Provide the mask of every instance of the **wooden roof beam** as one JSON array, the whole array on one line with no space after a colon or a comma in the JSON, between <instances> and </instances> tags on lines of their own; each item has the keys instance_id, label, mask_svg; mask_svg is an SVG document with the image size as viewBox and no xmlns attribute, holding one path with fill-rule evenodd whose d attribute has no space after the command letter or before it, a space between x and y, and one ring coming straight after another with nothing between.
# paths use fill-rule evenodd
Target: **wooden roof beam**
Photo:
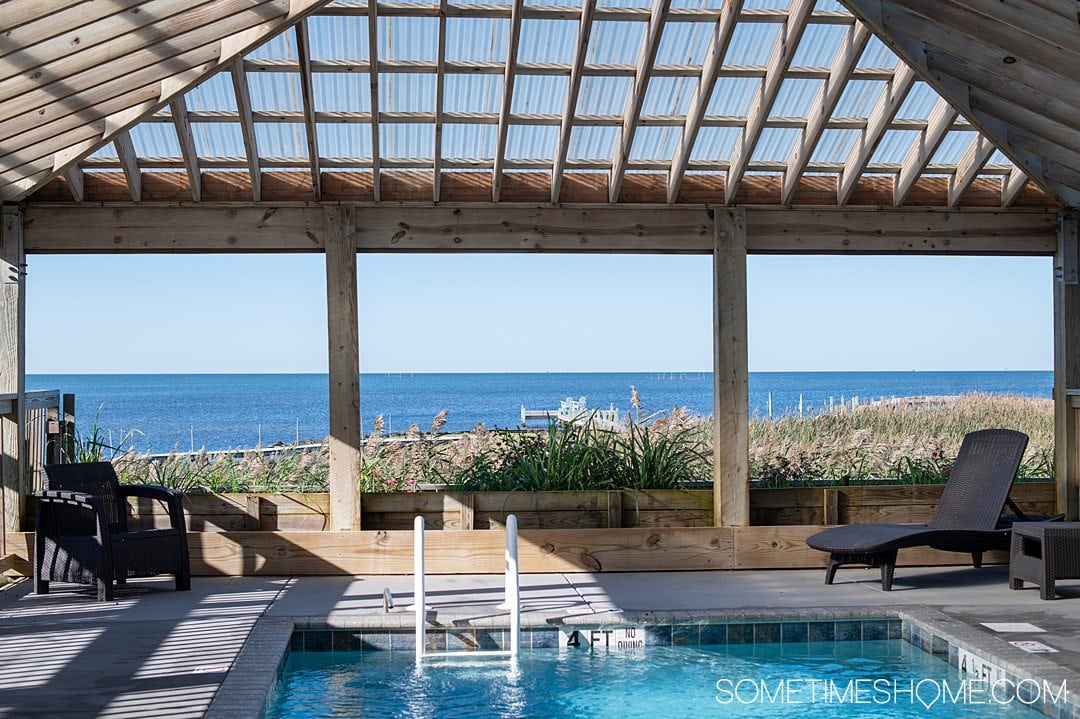
<instances>
[{"instance_id":1,"label":"wooden roof beam","mask_svg":"<svg viewBox=\"0 0 1080 719\"><path fill-rule=\"evenodd\" d=\"M515 69L521 32L522 14L524 0L513 0L511 7L511 15L508 33L508 44L506 61L503 79L503 85L492 178L492 200L498 202L500 195L509 127L510 112L512 104L515 76Z\"/></svg>"},{"instance_id":2,"label":"wooden roof beam","mask_svg":"<svg viewBox=\"0 0 1080 719\"><path fill-rule=\"evenodd\" d=\"M613 161L609 181L609 201L613 203L617 202L631 151L641 109L643 105L668 14L670 10L671 0L653 0L648 27L643 40L636 72L634 85L628 98L620 138Z\"/></svg>"},{"instance_id":3,"label":"wooden roof beam","mask_svg":"<svg viewBox=\"0 0 1080 719\"><path fill-rule=\"evenodd\" d=\"M684 127L673 156L673 163L668 178L668 203L675 203L695 142L715 87L716 80L729 46L742 8L743 0L730 0L724 4L719 20L715 27L708 51L703 63L701 79L696 86L688 108Z\"/></svg>"},{"instance_id":4,"label":"wooden roof beam","mask_svg":"<svg viewBox=\"0 0 1080 719\"><path fill-rule=\"evenodd\" d=\"M237 103L240 126L251 183L252 196L255 201L261 201L261 171L257 140L251 107L250 93L242 58L236 60L231 67L231 76Z\"/></svg>"},{"instance_id":5,"label":"wooden roof beam","mask_svg":"<svg viewBox=\"0 0 1080 719\"><path fill-rule=\"evenodd\" d=\"M830 68L830 76L824 82L807 116L807 123L792 151L784 177L781 194L781 204L788 205L793 201L800 179L837 105L845 87L871 36L870 30L862 23L856 23L846 34Z\"/></svg>"},{"instance_id":6,"label":"wooden roof beam","mask_svg":"<svg viewBox=\"0 0 1080 719\"><path fill-rule=\"evenodd\" d=\"M948 197L948 206L956 206L964 193L970 186L995 150L993 143L979 133L972 141L968 148L958 162L956 172L950 179Z\"/></svg>"},{"instance_id":7,"label":"wooden roof beam","mask_svg":"<svg viewBox=\"0 0 1080 719\"><path fill-rule=\"evenodd\" d=\"M184 96L179 96L170 103L170 113L177 135L182 158L189 182L190 191L195 202L201 201L201 170L186 103Z\"/></svg>"},{"instance_id":8,"label":"wooden roof beam","mask_svg":"<svg viewBox=\"0 0 1080 719\"><path fill-rule=\"evenodd\" d=\"M373 200L379 202L381 194L380 161L380 149L379 114L380 110L379 99L378 46L378 21L377 2L371 2L368 6L368 21L367 26L370 67L375 68L374 72L369 71L370 104L371 110Z\"/></svg>"},{"instance_id":9,"label":"wooden roof beam","mask_svg":"<svg viewBox=\"0 0 1080 719\"><path fill-rule=\"evenodd\" d=\"M596 8L597 0L582 0L582 8L573 61L563 114L561 119L552 174L551 189L551 203L557 203L559 199L565 167L576 111L587 51L593 25L592 20Z\"/></svg>"},{"instance_id":10,"label":"wooden roof beam","mask_svg":"<svg viewBox=\"0 0 1080 719\"><path fill-rule=\"evenodd\" d=\"M132 198L136 202L140 202L142 198L141 170L138 166L138 159L129 132L123 132L114 139L114 147Z\"/></svg>"},{"instance_id":11,"label":"wooden roof beam","mask_svg":"<svg viewBox=\"0 0 1080 719\"><path fill-rule=\"evenodd\" d=\"M294 27L298 58L300 67L300 81L307 140L307 147L313 187L313 199L321 202L321 177L314 95L310 62L311 54L307 23L306 19L301 21Z\"/></svg>"},{"instance_id":12,"label":"wooden roof beam","mask_svg":"<svg viewBox=\"0 0 1080 719\"><path fill-rule=\"evenodd\" d=\"M1001 203L1002 207L1010 207L1015 203L1021 192L1027 184L1029 179L1026 173L1018 167L1014 166L1009 175L1002 180L1001 191Z\"/></svg>"},{"instance_id":13,"label":"wooden roof beam","mask_svg":"<svg viewBox=\"0 0 1080 719\"><path fill-rule=\"evenodd\" d=\"M859 140L850 150L838 181L837 204L842 206L847 204L859 180L885 133L890 127L897 112L913 86L916 78L914 71L907 64L899 63L896 74L882 91L869 115L866 127L861 133Z\"/></svg>"},{"instance_id":14,"label":"wooden roof beam","mask_svg":"<svg viewBox=\"0 0 1080 719\"><path fill-rule=\"evenodd\" d=\"M927 129L921 133L909 150L901 164L901 170L895 181L893 204L898 206L904 203L915 184L951 127L958 114L957 110L944 98L940 98L931 112Z\"/></svg>"},{"instance_id":15,"label":"wooden roof beam","mask_svg":"<svg viewBox=\"0 0 1080 719\"><path fill-rule=\"evenodd\" d=\"M69 188L75 201L80 203L84 201L85 195L85 182L84 173L82 169L75 164L66 169L64 174Z\"/></svg>"},{"instance_id":16,"label":"wooden roof beam","mask_svg":"<svg viewBox=\"0 0 1080 719\"><path fill-rule=\"evenodd\" d=\"M767 66L766 74L756 98L748 113L747 124L733 150L724 188L725 204L731 204L736 195L763 128L780 88L786 72L797 49L814 5L814 0L793 0L787 20L772 50Z\"/></svg>"},{"instance_id":17,"label":"wooden roof beam","mask_svg":"<svg viewBox=\"0 0 1080 719\"><path fill-rule=\"evenodd\" d=\"M436 92L433 167L433 201L438 203L441 197L442 155L442 137L443 131L445 95L446 40L447 20L446 15L448 0L440 0L440 12L438 22L437 57L436 64Z\"/></svg>"}]
</instances>

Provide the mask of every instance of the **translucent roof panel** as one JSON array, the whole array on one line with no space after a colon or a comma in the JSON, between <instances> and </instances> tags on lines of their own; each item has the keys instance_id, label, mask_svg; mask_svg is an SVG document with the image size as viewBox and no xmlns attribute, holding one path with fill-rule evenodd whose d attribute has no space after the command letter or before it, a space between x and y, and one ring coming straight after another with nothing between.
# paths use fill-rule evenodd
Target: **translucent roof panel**
<instances>
[{"instance_id":1,"label":"translucent roof panel","mask_svg":"<svg viewBox=\"0 0 1080 719\"><path fill-rule=\"evenodd\" d=\"M627 105L627 100L633 84L633 79L628 77L584 77L581 84L576 113L580 115L622 115Z\"/></svg>"},{"instance_id":2,"label":"translucent roof panel","mask_svg":"<svg viewBox=\"0 0 1080 719\"><path fill-rule=\"evenodd\" d=\"M613 64L636 65L640 55L641 47L647 27L646 22L628 22L594 21L586 55L586 64Z\"/></svg>"},{"instance_id":3,"label":"translucent roof panel","mask_svg":"<svg viewBox=\"0 0 1080 719\"><path fill-rule=\"evenodd\" d=\"M198 157L244 157L246 153L241 130L239 123L192 123L192 130Z\"/></svg>"},{"instance_id":4,"label":"translucent roof panel","mask_svg":"<svg viewBox=\"0 0 1080 719\"><path fill-rule=\"evenodd\" d=\"M662 161L671 159L678 141L681 135L681 128L668 126L648 126L638 128L635 134L630 156L630 160L655 160Z\"/></svg>"},{"instance_id":5,"label":"translucent roof panel","mask_svg":"<svg viewBox=\"0 0 1080 719\"><path fill-rule=\"evenodd\" d=\"M776 23L738 23L735 29L724 61L725 65L739 65L764 66L767 62L776 40L779 36L783 26Z\"/></svg>"},{"instance_id":6,"label":"translucent roof panel","mask_svg":"<svg viewBox=\"0 0 1080 719\"><path fill-rule=\"evenodd\" d=\"M473 74L446 74L444 81L444 112L455 112L498 113L501 108L503 75ZM519 82L524 78L518 77Z\"/></svg>"},{"instance_id":7,"label":"translucent roof panel","mask_svg":"<svg viewBox=\"0 0 1080 719\"><path fill-rule=\"evenodd\" d=\"M497 126L493 125L467 124L451 124L444 126L442 134L442 154L448 158L483 159L490 160L494 158L497 136Z\"/></svg>"},{"instance_id":8,"label":"translucent roof panel","mask_svg":"<svg viewBox=\"0 0 1080 719\"><path fill-rule=\"evenodd\" d=\"M509 20L500 18L461 18L451 17L446 20L446 60L450 62L470 61L475 62L505 62L508 45Z\"/></svg>"},{"instance_id":9,"label":"translucent roof panel","mask_svg":"<svg viewBox=\"0 0 1080 719\"><path fill-rule=\"evenodd\" d=\"M330 158L371 158L372 139L371 126L365 123L361 124L349 123L318 123L317 130L320 156Z\"/></svg>"},{"instance_id":10,"label":"translucent roof panel","mask_svg":"<svg viewBox=\"0 0 1080 719\"><path fill-rule=\"evenodd\" d=\"M371 99L369 77L368 73L313 73L312 80L314 101L316 110L322 112L369 112Z\"/></svg>"},{"instance_id":11,"label":"translucent roof panel","mask_svg":"<svg viewBox=\"0 0 1080 719\"><path fill-rule=\"evenodd\" d=\"M924 120L928 119L939 98L936 92L926 83L919 81L914 84L895 116L900 119L919 119Z\"/></svg>"},{"instance_id":12,"label":"translucent roof panel","mask_svg":"<svg viewBox=\"0 0 1080 719\"><path fill-rule=\"evenodd\" d=\"M306 128L304 124L290 123L256 123L255 127L256 143L262 157L283 157L292 158L308 156Z\"/></svg>"},{"instance_id":13,"label":"translucent roof panel","mask_svg":"<svg viewBox=\"0 0 1080 719\"><path fill-rule=\"evenodd\" d=\"M863 52L857 64L858 67L871 68L895 68L899 60L896 55L875 35L871 35L866 47Z\"/></svg>"},{"instance_id":14,"label":"translucent roof panel","mask_svg":"<svg viewBox=\"0 0 1080 719\"><path fill-rule=\"evenodd\" d=\"M769 161L786 162L789 158L796 142L799 138L802 131L796 128L776 128L766 127L762 132L759 140L755 147L751 157L751 161Z\"/></svg>"},{"instance_id":15,"label":"translucent roof panel","mask_svg":"<svg viewBox=\"0 0 1080 719\"><path fill-rule=\"evenodd\" d=\"M823 162L830 163L846 161L851 150L861 135L861 131L846 129L826 129L822 135L810 158L810 162Z\"/></svg>"},{"instance_id":16,"label":"translucent roof panel","mask_svg":"<svg viewBox=\"0 0 1080 719\"><path fill-rule=\"evenodd\" d=\"M515 81L514 90L511 106L511 114L548 114L561 115L564 109L569 78L565 77L545 75L541 76L518 76Z\"/></svg>"},{"instance_id":17,"label":"translucent roof panel","mask_svg":"<svg viewBox=\"0 0 1080 719\"><path fill-rule=\"evenodd\" d=\"M434 124L390 124L382 123L379 128L380 140L380 156L390 158L432 158L434 153Z\"/></svg>"},{"instance_id":18,"label":"translucent roof panel","mask_svg":"<svg viewBox=\"0 0 1080 719\"><path fill-rule=\"evenodd\" d=\"M704 127L700 130L691 154L691 160L723 162L730 160L732 152L742 133L742 129L735 127Z\"/></svg>"},{"instance_id":19,"label":"translucent roof panel","mask_svg":"<svg viewBox=\"0 0 1080 719\"><path fill-rule=\"evenodd\" d=\"M248 73L248 80L252 111L301 111L303 107L299 74L292 73L266 72L264 73Z\"/></svg>"},{"instance_id":20,"label":"translucent roof panel","mask_svg":"<svg viewBox=\"0 0 1080 719\"><path fill-rule=\"evenodd\" d=\"M181 157L181 151L178 139L174 126L170 123L144 123L131 128L130 135L133 146L137 155L141 157Z\"/></svg>"},{"instance_id":21,"label":"translucent roof panel","mask_svg":"<svg viewBox=\"0 0 1080 719\"><path fill-rule=\"evenodd\" d=\"M297 49L294 31L286 31L272 38L251 52L247 57L257 60L298 60Z\"/></svg>"},{"instance_id":22,"label":"translucent roof panel","mask_svg":"<svg viewBox=\"0 0 1080 719\"><path fill-rule=\"evenodd\" d=\"M588 126L573 127L569 144L568 155L569 159L600 159L610 162L614 152L616 143L621 133L621 129L614 127Z\"/></svg>"},{"instance_id":23,"label":"translucent roof panel","mask_svg":"<svg viewBox=\"0 0 1080 719\"><path fill-rule=\"evenodd\" d=\"M436 80L435 75L411 73L381 73L379 77L379 102L381 111L392 112L435 112Z\"/></svg>"},{"instance_id":24,"label":"translucent roof panel","mask_svg":"<svg viewBox=\"0 0 1080 719\"><path fill-rule=\"evenodd\" d=\"M559 128L554 126L541 126L509 125L508 130L506 155L507 159L525 159L550 160L554 159Z\"/></svg>"},{"instance_id":25,"label":"translucent roof panel","mask_svg":"<svg viewBox=\"0 0 1080 719\"><path fill-rule=\"evenodd\" d=\"M930 160L930 164L940 164L953 165L957 164L971 146L979 134L973 131L953 130L948 132Z\"/></svg>"},{"instance_id":26,"label":"translucent roof panel","mask_svg":"<svg viewBox=\"0 0 1080 719\"><path fill-rule=\"evenodd\" d=\"M380 16L378 20L379 26L378 60L401 60L432 61L437 60L438 19L426 17L388 17Z\"/></svg>"},{"instance_id":27,"label":"translucent roof panel","mask_svg":"<svg viewBox=\"0 0 1080 719\"><path fill-rule=\"evenodd\" d=\"M642 115L685 115L689 108L690 102L698 82L695 78L681 77L656 77L649 84L642 110Z\"/></svg>"},{"instance_id":28,"label":"translucent roof panel","mask_svg":"<svg viewBox=\"0 0 1080 719\"><path fill-rule=\"evenodd\" d=\"M843 25L809 24L804 31L803 40L799 43L792 59L792 66L826 67L831 64L846 35L849 31L848 27Z\"/></svg>"},{"instance_id":29,"label":"translucent roof panel","mask_svg":"<svg viewBox=\"0 0 1080 719\"><path fill-rule=\"evenodd\" d=\"M805 118L824 85L824 80L800 78L787 78L782 83L770 113L774 117L792 117Z\"/></svg>"},{"instance_id":30,"label":"translucent roof panel","mask_svg":"<svg viewBox=\"0 0 1080 719\"><path fill-rule=\"evenodd\" d=\"M573 62L579 22L572 20L527 19L522 19L517 61L524 63L545 63L568 64Z\"/></svg>"},{"instance_id":31,"label":"translucent roof panel","mask_svg":"<svg viewBox=\"0 0 1080 719\"><path fill-rule=\"evenodd\" d=\"M916 140L921 137L921 132L912 130L887 130L871 159L871 163L896 164L901 162Z\"/></svg>"},{"instance_id":32,"label":"translucent roof panel","mask_svg":"<svg viewBox=\"0 0 1080 719\"><path fill-rule=\"evenodd\" d=\"M875 104L884 92L887 85L886 81L848 80L833 113L833 117L863 118L868 117L873 110Z\"/></svg>"},{"instance_id":33,"label":"translucent roof panel","mask_svg":"<svg viewBox=\"0 0 1080 719\"><path fill-rule=\"evenodd\" d=\"M665 25L658 50L656 65L685 65L702 66L715 28L709 23L670 22Z\"/></svg>"},{"instance_id":34,"label":"translucent roof panel","mask_svg":"<svg viewBox=\"0 0 1080 719\"><path fill-rule=\"evenodd\" d=\"M312 60L365 61L369 60L368 37L368 18L364 16L313 16L307 20Z\"/></svg>"},{"instance_id":35,"label":"translucent roof panel","mask_svg":"<svg viewBox=\"0 0 1080 719\"><path fill-rule=\"evenodd\" d=\"M186 94L185 98L188 111L226 111L237 112L237 105L235 91L230 73L223 72L212 76Z\"/></svg>"},{"instance_id":36,"label":"translucent roof panel","mask_svg":"<svg viewBox=\"0 0 1080 719\"><path fill-rule=\"evenodd\" d=\"M732 116L741 117L747 114L757 94L760 90L761 80L756 78L738 77L722 77L717 80L705 114L712 116Z\"/></svg>"}]
</instances>

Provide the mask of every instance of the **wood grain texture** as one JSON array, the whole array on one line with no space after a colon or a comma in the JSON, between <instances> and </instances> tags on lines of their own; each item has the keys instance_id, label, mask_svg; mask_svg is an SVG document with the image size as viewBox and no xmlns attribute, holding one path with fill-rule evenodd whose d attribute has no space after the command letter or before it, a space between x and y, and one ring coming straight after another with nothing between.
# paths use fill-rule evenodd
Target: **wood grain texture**
<instances>
[{"instance_id":1,"label":"wood grain texture","mask_svg":"<svg viewBox=\"0 0 1080 719\"><path fill-rule=\"evenodd\" d=\"M0 309L0 394L11 395L15 401L15 414L0 415L0 507L3 513L3 532L18 531L23 510L23 499L26 493L25 478L26 458L21 450L25 424L25 282L23 242L23 213L19 208L8 206L0 209ZM7 554L6 547L0 547L0 553Z\"/></svg>"},{"instance_id":2,"label":"wood grain texture","mask_svg":"<svg viewBox=\"0 0 1080 719\"><path fill-rule=\"evenodd\" d=\"M1065 513L1068 520L1075 521L1080 517L1080 439L1077 434L1080 427L1077 416L1079 410L1069 407L1068 390L1080 388L1080 238L1078 234L1080 213L1061 213L1058 225L1058 250L1055 256L1054 300L1054 388L1055 410L1055 475L1057 479L1057 500L1058 510Z\"/></svg>"}]
</instances>

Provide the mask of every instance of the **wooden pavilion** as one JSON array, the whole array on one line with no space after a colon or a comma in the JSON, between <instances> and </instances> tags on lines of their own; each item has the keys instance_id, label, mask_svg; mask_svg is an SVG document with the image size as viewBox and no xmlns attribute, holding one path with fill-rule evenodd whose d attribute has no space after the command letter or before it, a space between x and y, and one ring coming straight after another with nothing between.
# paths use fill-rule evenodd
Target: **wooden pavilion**
<instances>
[{"instance_id":1,"label":"wooden pavilion","mask_svg":"<svg viewBox=\"0 0 1080 719\"><path fill-rule=\"evenodd\" d=\"M715 494L713 528L649 531L605 529L531 540L537 569L607 545L635 568L785 566L776 549L797 546L811 529L748 526L747 253L1031 255L1054 256L1057 506L1075 520L1080 508L1080 460L1071 390L1080 387L1080 254L1077 237L1080 171L1080 8L1074 0L586 0L496 0L483 4L450 0L3 0L0 4L0 196L3 214L0 276L0 399L5 529L17 533L30 479L19 447L25 430L25 255L35 253L317 252L326 255L330 391L331 531L312 537L264 532L192 540L208 566L216 554L278 556L349 572L397 569L410 540L362 530L357 485L360 452L357 257L364 252L554 252L711 254L714 258ZM462 571L469 559L498 541L467 534L445 542L445 570ZM218 568L251 568L222 559Z\"/></svg>"}]
</instances>

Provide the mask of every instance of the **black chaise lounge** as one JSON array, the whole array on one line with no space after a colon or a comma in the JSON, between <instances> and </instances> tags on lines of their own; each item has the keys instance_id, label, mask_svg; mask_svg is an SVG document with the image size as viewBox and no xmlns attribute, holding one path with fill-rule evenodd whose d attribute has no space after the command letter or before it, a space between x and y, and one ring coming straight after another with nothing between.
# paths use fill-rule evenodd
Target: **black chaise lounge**
<instances>
[{"instance_id":1,"label":"black chaise lounge","mask_svg":"<svg viewBox=\"0 0 1080 719\"><path fill-rule=\"evenodd\" d=\"M123 584L128 578L175 574L177 590L190 590L189 554L181 492L165 488L139 485L121 485L110 462L50 465L45 466L48 489L35 493L37 500L35 543L35 591L39 594L48 593L50 581L96 584L98 601L111 601L114 594L114 583ZM171 527L167 529L128 530L126 497L140 497L164 502L168 507Z\"/></svg>"},{"instance_id":2,"label":"black chaise lounge","mask_svg":"<svg viewBox=\"0 0 1080 719\"><path fill-rule=\"evenodd\" d=\"M1005 429L989 429L970 433L965 436L933 517L928 524L855 524L835 527L811 536L807 541L809 547L830 553L826 570L826 584L832 584L839 566L854 564L880 567L882 590L890 591L898 550L905 547L926 546L941 550L971 553L974 566L980 568L983 552L1009 548L1012 521L1058 519L1025 515L1008 496L1028 442L1028 437L1021 432ZM1015 514L1001 516L1006 503Z\"/></svg>"}]
</instances>

